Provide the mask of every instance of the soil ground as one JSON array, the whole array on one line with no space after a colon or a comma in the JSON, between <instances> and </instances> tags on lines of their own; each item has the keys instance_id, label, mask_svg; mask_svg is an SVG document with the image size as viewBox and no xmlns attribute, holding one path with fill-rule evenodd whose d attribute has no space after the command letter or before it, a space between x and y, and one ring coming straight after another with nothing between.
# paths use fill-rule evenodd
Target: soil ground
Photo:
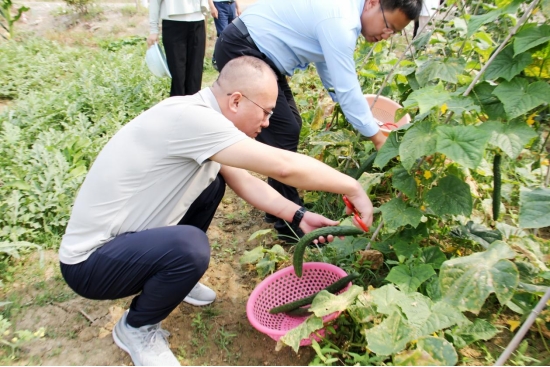
<instances>
[{"instance_id":1,"label":"soil ground","mask_svg":"<svg viewBox=\"0 0 550 367\"><path fill-rule=\"evenodd\" d=\"M314 351L303 347L297 355L289 347L275 352L276 342L253 328L247 319L245 308L249 295L260 281L254 270L240 267L239 260L243 253L259 245L258 240L247 242L251 234L260 229L270 228L263 220L263 214L252 208L228 189L208 232L212 247L210 267L201 281L216 291L217 299L212 305L201 308L182 303L162 324L171 333L169 340L172 350L183 365L306 365L311 359ZM114 325L131 302L131 298L109 301L88 300L76 295L65 283L60 274L56 250L47 250L41 253L34 252L25 256L12 266L13 279L0 288L0 299L13 302L4 308L15 330L36 330L43 326L46 330L45 337L23 346L12 360L5 350L0 357L0 364L30 365L133 365L130 357L113 343L111 332ZM94 37L107 37L148 36L147 10L143 9L132 14L136 2L118 3L97 3L103 13L88 20L76 18L71 13L64 13L64 2L22 2L30 8L22 22L15 24L20 38L31 34L69 44L86 44ZM211 57L215 37L211 17L208 26L207 57ZM216 75L205 75L203 84L208 85ZM261 240L269 246L278 241L268 238ZM255 0L239 0L244 8Z\"/></svg>"}]
</instances>

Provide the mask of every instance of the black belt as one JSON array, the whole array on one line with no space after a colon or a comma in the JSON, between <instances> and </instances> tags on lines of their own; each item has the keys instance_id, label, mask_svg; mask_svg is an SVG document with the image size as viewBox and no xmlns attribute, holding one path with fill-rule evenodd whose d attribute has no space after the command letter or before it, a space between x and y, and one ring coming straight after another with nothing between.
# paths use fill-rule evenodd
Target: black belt
<instances>
[{"instance_id":1,"label":"black belt","mask_svg":"<svg viewBox=\"0 0 550 367\"><path fill-rule=\"evenodd\" d=\"M231 1L218 1L216 2L223 3L227 3L231 4L235 2L235 0Z\"/></svg>"},{"instance_id":2,"label":"black belt","mask_svg":"<svg viewBox=\"0 0 550 367\"><path fill-rule=\"evenodd\" d=\"M245 38L248 43L254 47L257 48L256 44L255 44L250 35L246 26L239 17L237 17L232 22Z\"/></svg>"}]
</instances>

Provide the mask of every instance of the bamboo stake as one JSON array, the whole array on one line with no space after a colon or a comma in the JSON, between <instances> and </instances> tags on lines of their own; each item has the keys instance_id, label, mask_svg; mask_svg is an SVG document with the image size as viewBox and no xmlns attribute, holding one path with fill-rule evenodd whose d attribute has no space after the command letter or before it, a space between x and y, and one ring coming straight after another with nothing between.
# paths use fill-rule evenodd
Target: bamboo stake
<instances>
[{"instance_id":1,"label":"bamboo stake","mask_svg":"<svg viewBox=\"0 0 550 367\"><path fill-rule=\"evenodd\" d=\"M545 308L546 304L550 299L550 288L549 288L536 306L531 312L529 316L520 329L506 348L499 358L495 363L494 366L503 366L504 364L516 349L531 326L534 322L541 311Z\"/></svg>"},{"instance_id":2,"label":"bamboo stake","mask_svg":"<svg viewBox=\"0 0 550 367\"><path fill-rule=\"evenodd\" d=\"M534 0L529 7L523 16L520 18L515 26L494 53L476 76L463 95L465 98L472 91L474 87L488 67L507 44L510 39L514 36L517 31L529 17L531 13L538 4L540 0Z\"/></svg>"}]
</instances>

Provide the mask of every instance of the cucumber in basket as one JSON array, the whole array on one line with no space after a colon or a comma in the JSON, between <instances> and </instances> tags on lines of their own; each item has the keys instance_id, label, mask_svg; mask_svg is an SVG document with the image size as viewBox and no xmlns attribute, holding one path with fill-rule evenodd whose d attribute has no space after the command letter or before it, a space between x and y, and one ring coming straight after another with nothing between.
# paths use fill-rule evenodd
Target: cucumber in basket
<instances>
[{"instance_id":1,"label":"cucumber in basket","mask_svg":"<svg viewBox=\"0 0 550 367\"><path fill-rule=\"evenodd\" d=\"M315 297L320 291L307 297L278 306L271 309L268 313L275 314L284 312L292 315L291 311L298 309L301 307L312 303L312 302ZM352 273L338 280L327 287L323 289L333 294L341 290L351 281L359 277L359 274L355 273ZM295 314L294 314L294 316L300 316Z\"/></svg>"},{"instance_id":2,"label":"cucumber in basket","mask_svg":"<svg viewBox=\"0 0 550 367\"><path fill-rule=\"evenodd\" d=\"M340 236L347 236L358 235L364 233L364 231L353 226L330 226L317 229L306 234L300 239L296 245L293 257L293 263L295 272L298 277L302 276L303 261L303 257L305 252L305 248L316 239L321 236L325 237L329 235Z\"/></svg>"}]
</instances>

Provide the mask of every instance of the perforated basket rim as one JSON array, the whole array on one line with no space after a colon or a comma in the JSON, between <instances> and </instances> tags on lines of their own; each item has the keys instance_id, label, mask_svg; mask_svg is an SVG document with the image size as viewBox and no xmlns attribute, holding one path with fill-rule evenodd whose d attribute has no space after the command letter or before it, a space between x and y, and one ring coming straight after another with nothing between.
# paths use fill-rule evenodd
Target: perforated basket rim
<instances>
[{"instance_id":1,"label":"perforated basket rim","mask_svg":"<svg viewBox=\"0 0 550 367\"><path fill-rule=\"evenodd\" d=\"M294 267L291 265L276 272L270 275L257 285L249 297L246 307L246 312L248 320L254 328L276 340L280 337L286 334L288 330L271 329L260 324L254 317L254 306L259 296L264 289L275 280L283 276L291 274L295 274ZM320 262L307 262L303 264L303 271L310 269L323 268L332 271L336 274L340 275L341 278L348 275L343 269L331 264ZM324 319L329 316L329 314L322 319Z\"/></svg>"}]
</instances>

